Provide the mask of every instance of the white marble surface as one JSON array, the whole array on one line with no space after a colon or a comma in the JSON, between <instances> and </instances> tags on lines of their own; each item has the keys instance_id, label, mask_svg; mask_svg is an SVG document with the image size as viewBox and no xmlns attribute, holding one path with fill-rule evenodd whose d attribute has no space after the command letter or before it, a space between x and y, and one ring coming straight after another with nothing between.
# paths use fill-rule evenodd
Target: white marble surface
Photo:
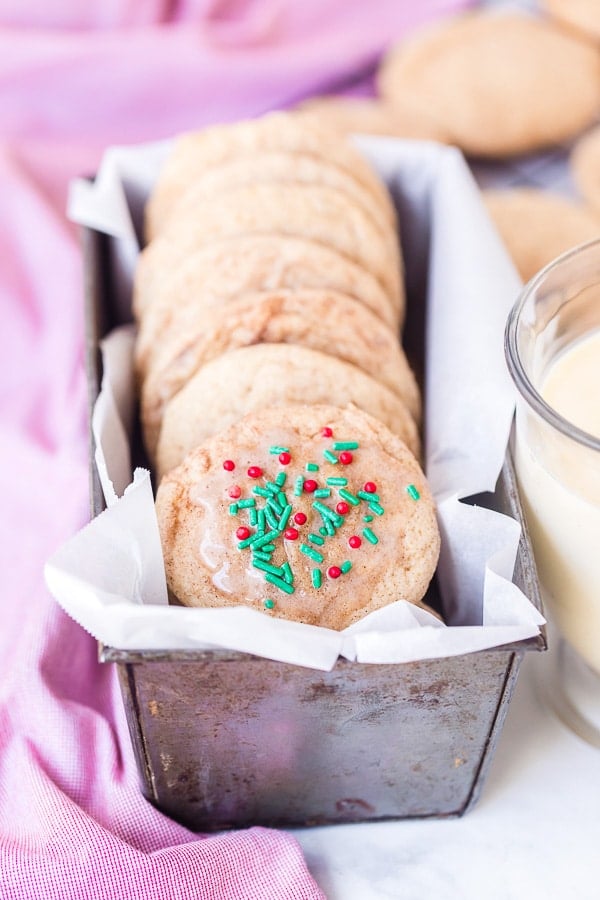
<instances>
[{"instance_id":1,"label":"white marble surface","mask_svg":"<svg viewBox=\"0 0 600 900\"><path fill-rule=\"evenodd\" d=\"M488 778L477 806L461 819L413 821L327 827L293 832L303 848L311 872L330 900L370 900L374 898L400 898L404 900L570 900L598 900L600 896L600 750L592 748L571 733L538 699L536 681L549 666L548 654L531 654L525 658Z\"/></svg>"}]
</instances>

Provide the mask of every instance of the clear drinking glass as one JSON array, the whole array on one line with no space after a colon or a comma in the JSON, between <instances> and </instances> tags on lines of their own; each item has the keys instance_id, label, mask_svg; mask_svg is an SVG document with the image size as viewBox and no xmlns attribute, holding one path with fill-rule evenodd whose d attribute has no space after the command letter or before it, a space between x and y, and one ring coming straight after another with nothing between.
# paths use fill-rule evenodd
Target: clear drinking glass
<instances>
[{"instance_id":1,"label":"clear drinking glass","mask_svg":"<svg viewBox=\"0 0 600 900\"><path fill-rule=\"evenodd\" d=\"M544 672L543 695L564 722L590 743L600 747L600 433L591 434L571 422L562 397L561 413L544 399L552 368L579 357L588 338L596 373L583 380L566 405L600 404L600 331L600 241L594 241L559 257L527 284L508 318L505 339L507 365L518 391L513 450L518 481L548 615L558 632L556 645L550 651L550 671ZM554 377L554 385L571 384L567 377Z\"/></svg>"}]
</instances>

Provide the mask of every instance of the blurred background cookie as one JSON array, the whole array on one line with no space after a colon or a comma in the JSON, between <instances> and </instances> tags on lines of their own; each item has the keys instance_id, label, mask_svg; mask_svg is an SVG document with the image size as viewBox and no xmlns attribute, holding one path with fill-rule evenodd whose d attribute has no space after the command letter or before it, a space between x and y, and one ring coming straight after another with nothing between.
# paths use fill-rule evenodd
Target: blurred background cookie
<instances>
[{"instance_id":1,"label":"blurred background cookie","mask_svg":"<svg viewBox=\"0 0 600 900\"><path fill-rule=\"evenodd\" d=\"M576 135L593 121L600 110L600 53L552 22L514 13L477 12L452 19L420 32L393 49L383 62L378 78L380 94L392 106L396 98L408 95L448 133L454 143L470 155L499 157L528 152L559 143Z\"/></svg>"},{"instance_id":2,"label":"blurred background cookie","mask_svg":"<svg viewBox=\"0 0 600 900\"><path fill-rule=\"evenodd\" d=\"M570 165L574 180L583 198L600 214L600 127L596 127L578 141L574 147L570 159Z\"/></svg>"},{"instance_id":3,"label":"blurred background cookie","mask_svg":"<svg viewBox=\"0 0 600 900\"><path fill-rule=\"evenodd\" d=\"M600 219L595 216L592 211L577 203L557 194L531 188L507 190L487 190L482 194L489 213L523 281L527 281L558 255L582 243L600 236Z\"/></svg>"},{"instance_id":4,"label":"blurred background cookie","mask_svg":"<svg viewBox=\"0 0 600 900\"><path fill-rule=\"evenodd\" d=\"M427 139L445 143L448 136L444 128L428 115L426 110L410 102L410 98L397 96L393 105L377 99L329 96L320 96L307 101L297 108L297 114L320 123L326 123L345 134L360 133L411 139Z\"/></svg>"},{"instance_id":5,"label":"blurred background cookie","mask_svg":"<svg viewBox=\"0 0 600 900\"><path fill-rule=\"evenodd\" d=\"M435 570L440 543L433 500L419 465L404 444L381 423L358 410L316 405L264 410L246 418L202 444L160 483L156 504L169 588L183 605L198 607L246 605L278 617L339 630L398 598L420 605ZM343 463L335 441L349 444ZM259 526L259 514L267 522ZM274 498L267 488L275 486ZM251 544L257 537L261 546Z\"/></svg>"},{"instance_id":6,"label":"blurred background cookie","mask_svg":"<svg viewBox=\"0 0 600 900\"><path fill-rule=\"evenodd\" d=\"M587 37L595 42L600 42L600 5L597 0L541 0L541 8L562 24L572 28L581 36Z\"/></svg>"}]
</instances>

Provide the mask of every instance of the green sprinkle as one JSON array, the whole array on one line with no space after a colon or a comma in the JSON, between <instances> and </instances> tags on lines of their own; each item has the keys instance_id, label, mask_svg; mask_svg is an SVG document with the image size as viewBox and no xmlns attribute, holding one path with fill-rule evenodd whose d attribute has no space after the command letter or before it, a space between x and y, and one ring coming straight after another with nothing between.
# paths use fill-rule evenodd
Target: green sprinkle
<instances>
[{"instance_id":1,"label":"green sprinkle","mask_svg":"<svg viewBox=\"0 0 600 900\"><path fill-rule=\"evenodd\" d=\"M275 605L275 604L274 600L268 598L264 600L264 604L265 608L269 609L273 609Z\"/></svg>"},{"instance_id":2,"label":"green sprinkle","mask_svg":"<svg viewBox=\"0 0 600 900\"><path fill-rule=\"evenodd\" d=\"M420 494L414 484L411 484L406 487L407 492L412 499L416 501L420 498Z\"/></svg>"},{"instance_id":3,"label":"green sprinkle","mask_svg":"<svg viewBox=\"0 0 600 900\"><path fill-rule=\"evenodd\" d=\"M260 559L257 559L255 555L252 560L252 564L254 568L270 573L279 577L283 576L283 569L279 567L274 567L269 563Z\"/></svg>"},{"instance_id":4,"label":"green sprinkle","mask_svg":"<svg viewBox=\"0 0 600 900\"><path fill-rule=\"evenodd\" d=\"M294 580L294 576L291 568L289 562L286 561L281 568L283 573L284 580L289 584L293 584Z\"/></svg>"},{"instance_id":5,"label":"green sprinkle","mask_svg":"<svg viewBox=\"0 0 600 900\"><path fill-rule=\"evenodd\" d=\"M369 502L372 501L378 502L380 499L379 495L374 493L370 493L363 491L357 491L357 496L360 498Z\"/></svg>"},{"instance_id":6,"label":"green sprinkle","mask_svg":"<svg viewBox=\"0 0 600 900\"><path fill-rule=\"evenodd\" d=\"M321 586L322 582L322 574L320 569L312 569L312 583L314 588L318 590Z\"/></svg>"},{"instance_id":7,"label":"green sprinkle","mask_svg":"<svg viewBox=\"0 0 600 900\"><path fill-rule=\"evenodd\" d=\"M329 518L324 520L325 527L325 531L326 535L331 536L335 536L335 528L332 521Z\"/></svg>"},{"instance_id":8,"label":"green sprinkle","mask_svg":"<svg viewBox=\"0 0 600 900\"><path fill-rule=\"evenodd\" d=\"M260 509L257 514L258 518L257 525L257 533L264 533L266 525L266 521L265 513L264 509Z\"/></svg>"},{"instance_id":9,"label":"green sprinkle","mask_svg":"<svg viewBox=\"0 0 600 900\"><path fill-rule=\"evenodd\" d=\"M237 515L238 511L238 503L234 503L229 506L229 513L232 517L233 516Z\"/></svg>"},{"instance_id":10,"label":"green sprinkle","mask_svg":"<svg viewBox=\"0 0 600 900\"><path fill-rule=\"evenodd\" d=\"M277 476L275 480L277 485L281 488L285 484L287 476L285 472L281 471Z\"/></svg>"},{"instance_id":11,"label":"green sprinkle","mask_svg":"<svg viewBox=\"0 0 600 900\"><path fill-rule=\"evenodd\" d=\"M330 496L331 494L331 490L327 488L322 488L315 491L314 492L314 496L318 498L326 498Z\"/></svg>"},{"instance_id":12,"label":"green sprinkle","mask_svg":"<svg viewBox=\"0 0 600 900\"><path fill-rule=\"evenodd\" d=\"M338 462L338 458L329 450L327 449L323 451L323 455L326 460L332 464L337 464Z\"/></svg>"},{"instance_id":13,"label":"green sprinkle","mask_svg":"<svg viewBox=\"0 0 600 900\"><path fill-rule=\"evenodd\" d=\"M358 449L359 445L358 441L347 441L343 442L335 442L333 445L333 449L337 451L346 450L351 450Z\"/></svg>"},{"instance_id":14,"label":"green sprinkle","mask_svg":"<svg viewBox=\"0 0 600 900\"><path fill-rule=\"evenodd\" d=\"M295 483L294 492L294 496L301 496L303 491L304 480L303 476L298 476Z\"/></svg>"},{"instance_id":15,"label":"green sprinkle","mask_svg":"<svg viewBox=\"0 0 600 900\"><path fill-rule=\"evenodd\" d=\"M344 486L348 484L348 479L341 477L331 477L326 480L327 485L334 486Z\"/></svg>"},{"instance_id":16,"label":"green sprinkle","mask_svg":"<svg viewBox=\"0 0 600 900\"><path fill-rule=\"evenodd\" d=\"M257 549L261 549L265 545L270 543L272 539L274 540L281 535L280 534L279 530L272 530L263 535L256 536L253 541L252 546Z\"/></svg>"},{"instance_id":17,"label":"green sprinkle","mask_svg":"<svg viewBox=\"0 0 600 900\"><path fill-rule=\"evenodd\" d=\"M268 562L270 559L270 553L264 552L264 546L261 550L253 550L253 558L259 559Z\"/></svg>"},{"instance_id":18,"label":"green sprinkle","mask_svg":"<svg viewBox=\"0 0 600 900\"><path fill-rule=\"evenodd\" d=\"M269 453L275 455L277 455L281 453L290 453L289 448L285 447L279 446L274 445L269 448Z\"/></svg>"},{"instance_id":19,"label":"green sprinkle","mask_svg":"<svg viewBox=\"0 0 600 900\"><path fill-rule=\"evenodd\" d=\"M346 574L352 568L352 564L351 561L347 560L341 564L340 568L342 572L342 573Z\"/></svg>"},{"instance_id":20,"label":"green sprinkle","mask_svg":"<svg viewBox=\"0 0 600 900\"><path fill-rule=\"evenodd\" d=\"M263 551L270 557L273 552L275 549L275 544L271 543L262 546L261 549ZM261 551L252 550L255 554Z\"/></svg>"},{"instance_id":21,"label":"green sprinkle","mask_svg":"<svg viewBox=\"0 0 600 900\"><path fill-rule=\"evenodd\" d=\"M350 492L343 488L340 488L339 495L353 506L357 506L360 504L360 500Z\"/></svg>"},{"instance_id":22,"label":"green sprinkle","mask_svg":"<svg viewBox=\"0 0 600 900\"><path fill-rule=\"evenodd\" d=\"M270 497L267 501L265 509L265 515L267 510L267 509L271 509L278 516L280 515L283 508L276 497Z\"/></svg>"},{"instance_id":23,"label":"green sprinkle","mask_svg":"<svg viewBox=\"0 0 600 900\"><path fill-rule=\"evenodd\" d=\"M377 537L370 528L365 528L362 533L365 538L372 544L377 544L379 539Z\"/></svg>"},{"instance_id":24,"label":"green sprinkle","mask_svg":"<svg viewBox=\"0 0 600 900\"><path fill-rule=\"evenodd\" d=\"M308 536L308 540L312 543L319 545L323 545L324 543L324 538L319 535L312 533L311 532Z\"/></svg>"},{"instance_id":25,"label":"green sprinkle","mask_svg":"<svg viewBox=\"0 0 600 900\"><path fill-rule=\"evenodd\" d=\"M328 518L334 520L339 518L336 512L326 505L317 500L313 503L313 507L323 516L321 517Z\"/></svg>"},{"instance_id":26,"label":"green sprinkle","mask_svg":"<svg viewBox=\"0 0 600 900\"><path fill-rule=\"evenodd\" d=\"M373 518L375 518L371 515L365 515L363 518L364 521L368 523L373 521Z\"/></svg>"},{"instance_id":27,"label":"green sprinkle","mask_svg":"<svg viewBox=\"0 0 600 900\"><path fill-rule=\"evenodd\" d=\"M280 490L280 486L278 483L270 481L265 482L265 486L271 495L277 495Z\"/></svg>"},{"instance_id":28,"label":"green sprinkle","mask_svg":"<svg viewBox=\"0 0 600 900\"><path fill-rule=\"evenodd\" d=\"M277 500L282 509L284 509L288 503L286 495L283 491L280 491L277 495Z\"/></svg>"},{"instance_id":29,"label":"green sprinkle","mask_svg":"<svg viewBox=\"0 0 600 900\"><path fill-rule=\"evenodd\" d=\"M256 508L253 507L249 509L249 522L251 526L256 526L258 520L258 516Z\"/></svg>"},{"instance_id":30,"label":"green sprinkle","mask_svg":"<svg viewBox=\"0 0 600 900\"><path fill-rule=\"evenodd\" d=\"M308 556L312 559L317 562L323 562L324 558L322 554L305 544L302 544L300 547L301 552Z\"/></svg>"},{"instance_id":31,"label":"green sprinkle","mask_svg":"<svg viewBox=\"0 0 600 900\"><path fill-rule=\"evenodd\" d=\"M252 497L248 499L239 500L237 504L239 509L252 508L256 506L256 501Z\"/></svg>"},{"instance_id":32,"label":"green sprinkle","mask_svg":"<svg viewBox=\"0 0 600 900\"><path fill-rule=\"evenodd\" d=\"M383 515L385 510L384 509L380 504L376 502L373 502L369 504L369 508L377 515L379 516Z\"/></svg>"},{"instance_id":33,"label":"green sprinkle","mask_svg":"<svg viewBox=\"0 0 600 900\"><path fill-rule=\"evenodd\" d=\"M295 590L293 586L277 576L268 572L265 576L265 581L266 581L275 586L284 592L288 594L293 594Z\"/></svg>"},{"instance_id":34,"label":"green sprinkle","mask_svg":"<svg viewBox=\"0 0 600 900\"><path fill-rule=\"evenodd\" d=\"M292 505L288 504L284 509L279 520L278 526L280 530L284 530L286 526L292 511Z\"/></svg>"},{"instance_id":35,"label":"green sprinkle","mask_svg":"<svg viewBox=\"0 0 600 900\"><path fill-rule=\"evenodd\" d=\"M274 529L278 528L279 522L278 516L279 514L279 509L277 506L277 516L272 508L268 506L265 509L265 514L266 520L270 527Z\"/></svg>"},{"instance_id":36,"label":"green sprinkle","mask_svg":"<svg viewBox=\"0 0 600 900\"><path fill-rule=\"evenodd\" d=\"M245 539L238 543L238 550L242 550L249 546L253 545L253 544L257 537L257 535L252 535L246 539Z\"/></svg>"},{"instance_id":37,"label":"green sprinkle","mask_svg":"<svg viewBox=\"0 0 600 900\"><path fill-rule=\"evenodd\" d=\"M307 471L311 472L315 472L319 471L319 467L320 466L315 463L309 462L311 463L307 463L306 468Z\"/></svg>"},{"instance_id":38,"label":"green sprinkle","mask_svg":"<svg viewBox=\"0 0 600 900\"><path fill-rule=\"evenodd\" d=\"M258 486L253 488L253 494L260 496L264 498L268 498L271 496L271 492L263 487Z\"/></svg>"},{"instance_id":39,"label":"green sprinkle","mask_svg":"<svg viewBox=\"0 0 600 900\"><path fill-rule=\"evenodd\" d=\"M321 535L326 536L328 533L327 529L323 526L322 525L319 529L319 531Z\"/></svg>"}]
</instances>

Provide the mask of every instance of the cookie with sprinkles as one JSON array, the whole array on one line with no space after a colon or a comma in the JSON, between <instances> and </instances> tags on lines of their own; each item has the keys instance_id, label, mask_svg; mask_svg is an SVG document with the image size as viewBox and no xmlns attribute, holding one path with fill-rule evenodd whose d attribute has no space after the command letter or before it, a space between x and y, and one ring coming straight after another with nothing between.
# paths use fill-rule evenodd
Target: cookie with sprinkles
<instances>
[{"instance_id":1,"label":"cookie with sprinkles","mask_svg":"<svg viewBox=\"0 0 600 900\"><path fill-rule=\"evenodd\" d=\"M155 421L142 411L145 441L149 452L154 458L159 478L182 461L189 451L209 437L253 411L264 408L300 404L330 404L342 407L352 404L378 418L400 437L415 454L419 454L419 438L416 425L405 403L392 391L356 366L321 352L294 344L256 344L223 354L201 367L166 405L159 433Z\"/></svg>"},{"instance_id":2,"label":"cookie with sprinkles","mask_svg":"<svg viewBox=\"0 0 600 900\"><path fill-rule=\"evenodd\" d=\"M440 541L434 505L424 474L407 446L382 423L358 409L318 405L263 409L205 441L160 483L156 504L169 588L183 605L196 607L248 606L269 615L339 630L399 598L421 606L437 563Z\"/></svg>"}]
</instances>

